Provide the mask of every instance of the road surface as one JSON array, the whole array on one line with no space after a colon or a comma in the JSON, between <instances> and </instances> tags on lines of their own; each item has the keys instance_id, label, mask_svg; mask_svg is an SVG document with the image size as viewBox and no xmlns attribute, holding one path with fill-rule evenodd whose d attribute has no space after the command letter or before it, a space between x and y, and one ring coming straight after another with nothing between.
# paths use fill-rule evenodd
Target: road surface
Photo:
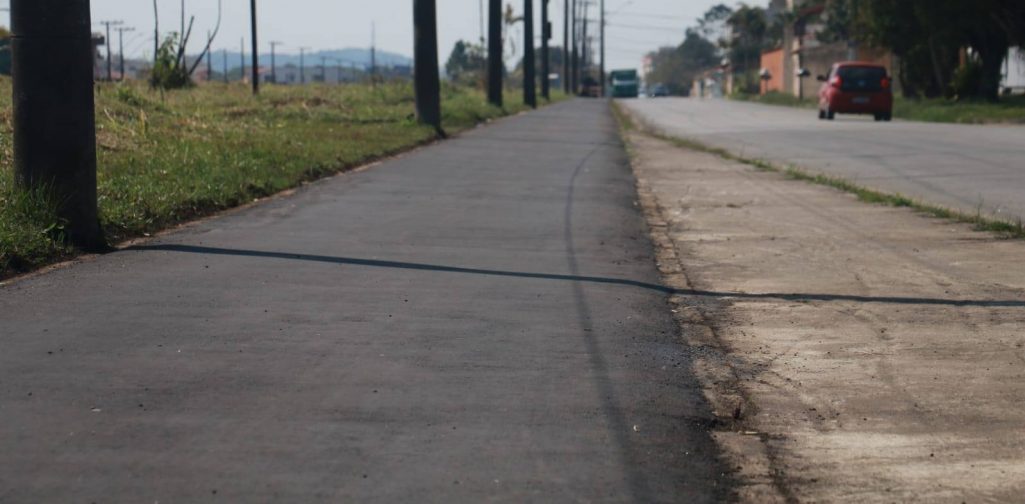
<instances>
[{"instance_id":1,"label":"road surface","mask_svg":"<svg viewBox=\"0 0 1025 504\"><path fill-rule=\"evenodd\" d=\"M670 135L692 139L745 156L838 176L869 187L902 194L927 202L958 209L973 214L979 210L1009 220L1025 219L1025 126L979 126L909 122L875 123L870 117L840 115L832 122L816 120L816 111L729 101L669 98L620 101L645 122Z\"/></svg>"},{"instance_id":2,"label":"road surface","mask_svg":"<svg viewBox=\"0 0 1025 504\"><path fill-rule=\"evenodd\" d=\"M213 219L126 250L0 287L0 413L0 502L483 502L714 502L723 499L726 485L707 426L711 418L661 290L643 218L635 206L634 182L614 124L604 103L578 100L507 120L360 172L340 176L248 209Z\"/></svg>"}]
</instances>

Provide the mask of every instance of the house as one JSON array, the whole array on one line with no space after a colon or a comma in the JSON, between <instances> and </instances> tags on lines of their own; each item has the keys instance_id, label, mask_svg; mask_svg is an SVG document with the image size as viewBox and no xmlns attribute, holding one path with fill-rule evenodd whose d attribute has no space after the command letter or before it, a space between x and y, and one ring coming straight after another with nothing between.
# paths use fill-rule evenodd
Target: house
<instances>
[{"instance_id":1,"label":"house","mask_svg":"<svg viewBox=\"0 0 1025 504\"><path fill-rule=\"evenodd\" d=\"M818 87L817 76L826 75L834 63L840 61L863 61L879 64L887 68L891 76L899 67L899 62L891 52L848 42L825 43L819 40L817 35L823 31L825 26L822 17L825 7L807 0L771 0L770 12L781 9L792 12L794 21L785 26L782 46L778 51L768 51L762 55L762 74L767 71L770 78L763 85L763 92L778 91L800 98L807 98L816 94Z\"/></svg>"}]
</instances>

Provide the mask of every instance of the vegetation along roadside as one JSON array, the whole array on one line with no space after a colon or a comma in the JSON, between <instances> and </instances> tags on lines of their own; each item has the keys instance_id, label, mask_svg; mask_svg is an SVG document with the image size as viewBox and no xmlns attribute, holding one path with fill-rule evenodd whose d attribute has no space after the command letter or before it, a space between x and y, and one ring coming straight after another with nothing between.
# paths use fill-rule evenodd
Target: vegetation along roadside
<instances>
[{"instance_id":1,"label":"vegetation along roadside","mask_svg":"<svg viewBox=\"0 0 1025 504\"><path fill-rule=\"evenodd\" d=\"M270 86L255 99L245 85L213 83L188 90L157 92L141 83L99 84L96 89L98 190L101 224L110 244L158 231L173 225L239 205L436 139L435 130L414 121L414 96L410 83L337 86ZM11 81L5 77L0 84L0 279L73 256L76 252L61 242L62 223L56 218L51 201L42 193L24 193L14 188L11 113ZM481 91L448 85L442 90L444 128L451 133L470 128L478 123L523 110L520 100L510 94L505 110L490 106Z\"/></svg>"},{"instance_id":2,"label":"vegetation along roadside","mask_svg":"<svg viewBox=\"0 0 1025 504\"><path fill-rule=\"evenodd\" d=\"M1004 97L1000 102L973 100L956 100L939 98L933 99L911 99L895 96L894 109L894 117L898 119L925 122L972 124L1025 124L1025 96ZM774 105L815 109L818 102L812 99L801 100L796 97L782 93L774 92L763 95L743 94L735 94L730 97L735 100Z\"/></svg>"}]
</instances>

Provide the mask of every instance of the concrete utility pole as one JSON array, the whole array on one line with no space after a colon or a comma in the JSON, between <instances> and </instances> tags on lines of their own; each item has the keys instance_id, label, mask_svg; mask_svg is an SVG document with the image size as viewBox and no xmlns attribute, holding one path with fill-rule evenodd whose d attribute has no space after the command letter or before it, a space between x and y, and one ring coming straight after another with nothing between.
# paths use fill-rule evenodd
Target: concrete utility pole
<instances>
[{"instance_id":1,"label":"concrete utility pole","mask_svg":"<svg viewBox=\"0 0 1025 504\"><path fill-rule=\"evenodd\" d=\"M582 0L583 8L581 44L580 62L579 69L581 75L580 80L581 84L585 75L589 74L590 68L590 62L588 30L588 21L590 0Z\"/></svg>"},{"instance_id":2,"label":"concrete utility pole","mask_svg":"<svg viewBox=\"0 0 1025 504\"><path fill-rule=\"evenodd\" d=\"M102 21L98 23L105 25L106 33L105 43L107 47L107 81L113 81L112 64L112 52L111 29L112 26L116 27L122 25L123 21Z\"/></svg>"},{"instance_id":3,"label":"concrete utility pole","mask_svg":"<svg viewBox=\"0 0 1025 504\"><path fill-rule=\"evenodd\" d=\"M421 123L431 125L441 132L440 87L440 79L438 61L436 6L435 0L413 0L414 16L414 42L415 88L417 117Z\"/></svg>"},{"instance_id":4,"label":"concrete utility pole","mask_svg":"<svg viewBox=\"0 0 1025 504\"><path fill-rule=\"evenodd\" d=\"M551 37L551 24L549 20L549 10L548 6L549 0L541 0L542 14L542 69L541 82L542 96L546 101L550 101L550 59L549 40Z\"/></svg>"},{"instance_id":5,"label":"concrete utility pole","mask_svg":"<svg viewBox=\"0 0 1025 504\"><path fill-rule=\"evenodd\" d=\"M606 74L606 41L605 0L600 0L600 7L601 11L600 16L600 33L601 47L600 64L601 86L602 98L607 97L607 82L608 80Z\"/></svg>"},{"instance_id":6,"label":"concrete utility pole","mask_svg":"<svg viewBox=\"0 0 1025 504\"><path fill-rule=\"evenodd\" d=\"M563 66L562 74L561 78L564 92L570 94L570 68L569 45L570 41L569 37L570 27L570 0L564 0L564 16L562 56Z\"/></svg>"},{"instance_id":7,"label":"concrete utility pole","mask_svg":"<svg viewBox=\"0 0 1025 504\"><path fill-rule=\"evenodd\" d=\"M523 62L524 96L524 103L532 108L536 108L537 104L536 93L536 65L534 39L533 0L524 0L524 58Z\"/></svg>"},{"instance_id":8,"label":"concrete utility pole","mask_svg":"<svg viewBox=\"0 0 1025 504\"><path fill-rule=\"evenodd\" d=\"M376 54L376 22L372 22L371 39L371 56L370 73L371 83L376 86L376 73L377 69Z\"/></svg>"},{"instance_id":9,"label":"concrete utility pole","mask_svg":"<svg viewBox=\"0 0 1025 504\"><path fill-rule=\"evenodd\" d=\"M278 83L276 76L276 48L284 43L277 41L270 41L271 53L271 83L276 84Z\"/></svg>"},{"instance_id":10,"label":"concrete utility pole","mask_svg":"<svg viewBox=\"0 0 1025 504\"><path fill-rule=\"evenodd\" d=\"M211 82L213 77L213 50L207 50L206 58L207 60L207 83ZM207 40L209 41L211 38L211 34L208 30L208 35Z\"/></svg>"},{"instance_id":11,"label":"concrete utility pole","mask_svg":"<svg viewBox=\"0 0 1025 504\"><path fill-rule=\"evenodd\" d=\"M126 28L118 28L119 38L119 68L121 77L121 81L125 81L125 69L124 46L124 38L123 36L125 32L131 32L135 31L135 28Z\"/></svg>"},{"instance_id":12,"label":"concrete utility pole","mask_svg":"<svg viewBox=\"0 0 1025 504\"><path fill-rule=\"evenodd\" d=\"M252 76L252 86L253 94L256 95L259 93L259 62L258 49L257 26L257 11L256 0L251 0L251 18L252 70L251 68Z\"/></svg>"},{"instance_id":13,"label":"concrete utility pole","mask_svg":"<svg viewBox=\"0 0 1025 504\"><path fill-rule=\"evenodd\" d=\"M578 5L577 0L572 0L571 12L571 40L572 46L570 58L571 62L571 69L570 81L571 93L576 94L578 91L579 77L579 60L578 45L579 39L578 26Z\"/></svg>"},{"instance_id":14,"label":"concrete utility pole","mask_svg":"<svg viewBox=\"0 0 1025 504\"><path fill-rule=\"evenodd\" d=\"M96 182L95 110L93 92L93 54L90 0L11 0L13 107L13 139L15 175L18 186L25 190L47 191L56 203L58 216L66 222L66 240L85 250L100 250L105 245L98 219Z\"/></svg>"},{"instance_id":15,"label":"concrete utility pole","mask_svg":"<svg viewBox=\"0 0 1025 504\"><path fill-rule=\"evenodd\" d=\"M504 71L502 25L502 0L489 0L489 23L488 46L488 98L490 103L497 107L503 107L503 87Z\"/></svg>"},{"instance_id":16,"label":"concrete utility pole","mask_svg":"<svg viewBox=\"0 0 1025 504\"><path fill-rule=\"evenodd\" d=\"M306 84L305 77L305 51L310 48L305 47L300 47L300 84Z\"/></svg>"}]
</instances>

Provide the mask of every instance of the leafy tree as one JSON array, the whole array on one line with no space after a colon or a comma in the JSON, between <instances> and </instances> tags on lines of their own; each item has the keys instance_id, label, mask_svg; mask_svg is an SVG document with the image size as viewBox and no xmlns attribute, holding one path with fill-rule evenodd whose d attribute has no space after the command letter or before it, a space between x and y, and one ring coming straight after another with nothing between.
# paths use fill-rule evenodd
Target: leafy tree
<instances>
[{"instance_id":1,"label":"leafy tree","mask_svg":"<svg viewBox=\"0 0 1025 504\"><path fill-rule=\"evenodd\" d=\"M458 83L475 85L480 83L487 65L487 58L483 45L467 42L460 39L453 48L445 67L447 74L452 81Z\"/></svg>"},{"instance_id":2,"label":"leafy tree","mask_svg":"<svg viewBox=\"0 0 1025 504\"><path fill-rule=\"evenodd\" d=\"M720 60L717 47L711 42L704 38L698 30L688 30L684 42L676 48L668 47L662 48L650 55L652 62L652 70L644 79L649 83L661 83L666 85L671 94L684 95L689 93L693 80L702 72L718 65Z\"/></svg>"},{"instance_id":3,"label":"leafy tree","mask_svg":"<svg viewBox=\"0 0 1025 504\"><path fill-rule=\"evenodd\" d=\"M1025 2L1018 0L873 0L830 0L830 12L849 14L845 17L838 15L833 33L864 33L866 40L891 50L904 60L901 77L905 84L928 95L956 93L960 97L972 97L997 100L1002 64L1012 43L1025 42ZM958 50L969 47L967 67L958 70ZM929 76L932 82L924 81L922 76Z\"/></svg>"},{"instance_id":4,"label":"leafy tree","mask_svg":"<svg viewBox=\"0 0 1025 504\"><path fill-rule=\"evenodd\" d=\"M763 50L768 49L771 45L768 38L769 28L766 11L759 7L753 7L742 4L725 20L733 33L728 45L730 62L733 67L735 75L741 75L741 84L747 92L758 92L759 82L757 73L760 66L761 54Z\"/></svg>"},{"instance_id":5,"label":"leafy tree","mask_svg":"<svg viewBox=\"0 0 1025 504\"><path fill-rule=\"evenodd\" d=\"M183 57L179 56L185 52L177 34L172 32L159 47L151 77L151 85L156 88L163 89L178 89L192 86L191 74Z\"/></svg>"}]
</instances>

